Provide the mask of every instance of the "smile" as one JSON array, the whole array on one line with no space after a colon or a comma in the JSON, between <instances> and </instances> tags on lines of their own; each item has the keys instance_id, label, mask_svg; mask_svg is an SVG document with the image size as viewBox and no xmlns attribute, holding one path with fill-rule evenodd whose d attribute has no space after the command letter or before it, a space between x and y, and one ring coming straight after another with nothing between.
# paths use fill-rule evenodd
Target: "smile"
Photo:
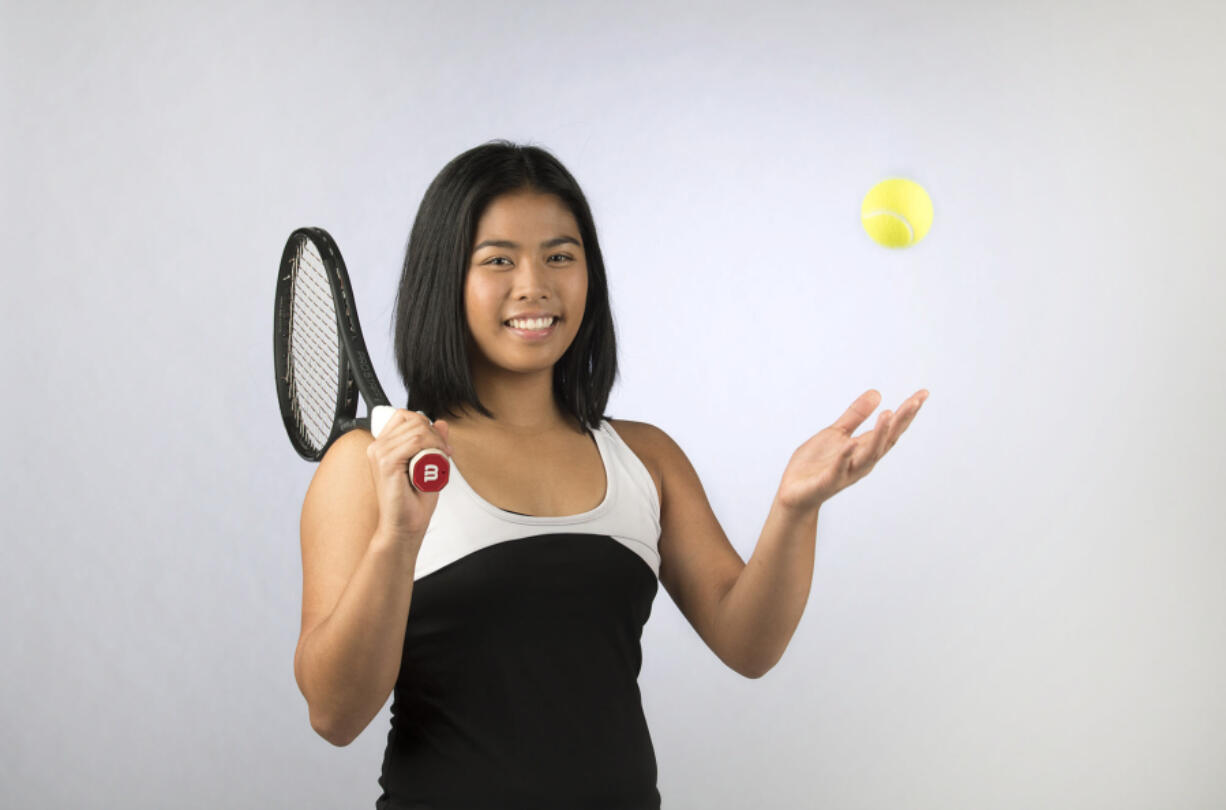
<instances>
[{"instance_id":1,"label":"smile","mask_svg":"<svg viewBox=\"0 0 1226 810\"><path fill-rule=\"evenodd\" d=\"M506 325L514 333L518 336L529 340L545 338L554 332L560 319L554 318L552 319L545 319L518 321L508 321Z\"/></svg>"}]
</instances>

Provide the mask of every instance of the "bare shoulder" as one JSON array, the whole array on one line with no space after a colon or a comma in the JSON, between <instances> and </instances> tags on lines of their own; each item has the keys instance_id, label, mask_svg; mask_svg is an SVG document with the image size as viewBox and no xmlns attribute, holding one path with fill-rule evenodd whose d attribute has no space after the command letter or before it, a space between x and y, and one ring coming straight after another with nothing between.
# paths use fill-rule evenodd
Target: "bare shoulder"
<instances>
[{"instance_id":1,"label":"bare shoulder","mask_svg":"<svg viewBox=\"0 0 1226 810\"><path fill-rule=\"evenodd\" d=\"M367 523L372 516L377 520L377 498L366 451L374 439L368 430L356 429L347 432L334 441L320 461L308 487L303 503L302 526L304 535L323 524L331 529L341 522Z\"/></svg>"},{"instance_id":2,"label":"bare shoulder","mask_svg":"<svg viewBox=\"0 0 1226 810\"><path fill-rule=\"evenodd\" d=\"M356 468L368 469L366 458L366 449L375 440L370 432L359 428L344 433L331 444L319 462L308 491L308 497L312 489L319 487L328 488L338 484L344 486L353 484L352 474Z\"/></svg>"},{"instance_id":3,"label":"bare shoulder","mask_svg":"<svg viewBox=\"0 0 1226 810\"><path fill-rule=\"evenodd\" d=\"M675 444L671 437L662 429L650 423L641 421L609 419L610 423L624 440L637 452L640 445L646 453L656 456L662 451L666 451Z\"/></svg>"},{"instance_id":4,"label":"bare shoulder","mask_svg":"<svg viewBox=\"0 0 1226 810\"><path fill-rule=\"evenodd\" d=\"M655 448L660 442L660 438L664 435L660 429L647 422L621 419L608 419L611 425L622 439L640 456L652 455Z\"/></svg>"}]
</instances>

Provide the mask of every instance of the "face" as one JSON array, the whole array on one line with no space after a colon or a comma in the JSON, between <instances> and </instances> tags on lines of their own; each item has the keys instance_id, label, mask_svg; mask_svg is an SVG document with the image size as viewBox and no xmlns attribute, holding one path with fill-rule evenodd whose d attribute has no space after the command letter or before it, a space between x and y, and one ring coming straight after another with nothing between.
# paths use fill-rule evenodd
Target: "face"
<instances>
[{"instance_id":1,"label":"face","mask_svg":"<svg viewBox=\"0 0 1226 810\"><path fill-rule=\"evenodd\" d=\"M479 220L465 283L465 307L473 362L517 372L551 370L574 340L584 316L588 277L586 259L576 219L558 197L531 191L502 195L488 206ZM544 334L535 334L536 326L531 324L531 331L517 331L506 322L523 314L539 312L559 318Z\"/></svg>"}]
</instances>

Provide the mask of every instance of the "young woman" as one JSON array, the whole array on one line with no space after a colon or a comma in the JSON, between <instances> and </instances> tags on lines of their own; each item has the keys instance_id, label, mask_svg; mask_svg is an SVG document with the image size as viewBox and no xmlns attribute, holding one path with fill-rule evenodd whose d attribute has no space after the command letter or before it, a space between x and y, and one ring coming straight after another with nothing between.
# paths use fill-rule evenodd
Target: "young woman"
<instances>
[{"instance_id":1,"label":"young woman","mask_svg":"<svg viewBox=\"0 0 1226 810\"><path fill-rule=\"evenodd\" d=\"M919 392L860 438L850 436L880 402L875 390L862 395L839 421L801 445L787 467L754 555L746 566L719 526L692 465L670 436L647 422L611 419L603 413L617 373L616 345L604 265L588 203L573 176L546 150L496 140L465 152L449 163L427 189L411 232L395 310L395 352L409 399L377 437L358 429L337 440L322 460L305 496L301 526L304 579L302 625L294 669L316 732L337 746L351 743L394 695L376 808L659 808L656 761L638 690L641 633L660 582L716 657L747 678L759 678L779 660L801 616L811 582L818 507L826 498L866 474L908 425L927 392ZM453 461L449 485L439 493L418 493L407 481L407 461L427 446L445 451Z\"/></svg>"}]
</instances>

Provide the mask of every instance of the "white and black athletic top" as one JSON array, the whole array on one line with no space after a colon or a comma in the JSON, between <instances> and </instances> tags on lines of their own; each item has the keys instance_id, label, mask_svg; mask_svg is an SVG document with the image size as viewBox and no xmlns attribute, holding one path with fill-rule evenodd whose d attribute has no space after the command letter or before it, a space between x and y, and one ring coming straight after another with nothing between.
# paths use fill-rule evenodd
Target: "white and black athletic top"
<instances>
[{"instance_id":1,"label":"white and black athletic top","mask_svg":"<svg viewBox=\"0 0 1226 810\"><path fill-rule=\"evenodd\" d=\"M654 810L660 807L655 756L636 681L641 667L641 631L650 614L659 579L660 501L648 469L604 419L592 436L603 460L607 484L605 500L593 510L573 517L534 517L503 510L478 496L453 464L449 485L442 490L418 555L400 672L394 689L391 722L379 785L378 810L467 810L527 808Z\"/></svg>"}]
</instances>

